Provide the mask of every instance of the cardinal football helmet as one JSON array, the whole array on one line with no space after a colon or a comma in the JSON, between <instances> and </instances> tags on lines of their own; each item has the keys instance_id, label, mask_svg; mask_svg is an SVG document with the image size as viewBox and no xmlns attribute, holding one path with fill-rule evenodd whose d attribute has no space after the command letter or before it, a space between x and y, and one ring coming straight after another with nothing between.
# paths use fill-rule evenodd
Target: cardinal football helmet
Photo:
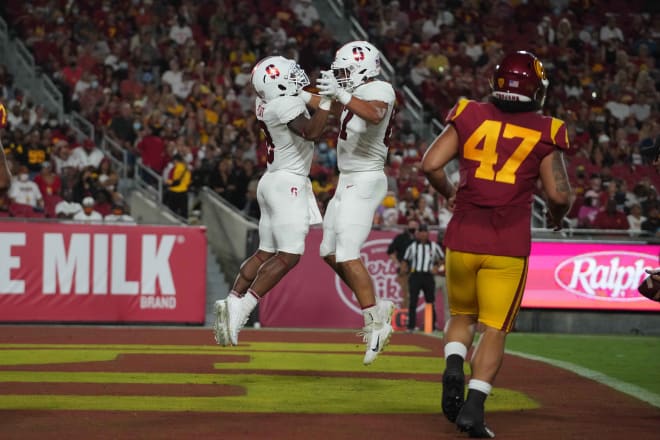
<instances>
[{"instance_id":1,"label":"cardinal football helmet","mask_svg":"<svg viewBox=\"0 0 660 440\"><path fill-rule=\"evenodd\" d=\"M381 65L380 54L377 48L370 43L365 41L354 41L346 44L337 50L335 57L331 67L340 87L350 92L369 78L379 75L381 70Z\"/></svg>"},{"instance_id":2,"label":"cardinal football helmet","mask_svg":"<svg viewBox=\"0 0 660 440\"><path fill-rule=\"evenodd\" d=\"M265 101L269 101L278 97L298 94L301 89L310 84L309 78L303 69L293 60L280 56L269 56L258 62L253 68L251 80L253 86L258 96Z\"/></svg>"},{"instance_id":3,"label":"cardinal football helmet","mask_svg":"<svg viewBox=\"0 0 660 440\"><path fill-rule=\"evenodd\" d=\"M538 110L543 107L549 82L544 68L541 62L534 54L524 51L519 51L506 55L495 69L494 74L491 80L492 97L502 102L511 102L530 103L533 110Z\"/></svg>"}]
</instances>

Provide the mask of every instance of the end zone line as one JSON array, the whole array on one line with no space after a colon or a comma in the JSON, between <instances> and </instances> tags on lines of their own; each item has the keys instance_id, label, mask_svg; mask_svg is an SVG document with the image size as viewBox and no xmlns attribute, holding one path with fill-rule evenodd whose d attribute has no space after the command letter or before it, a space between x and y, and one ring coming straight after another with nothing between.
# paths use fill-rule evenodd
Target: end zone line
<instances>
[{"instance_id":1,"label":"end zone line","mask_svg":"<svg viewBox=\"0 0 660 440\"><path fill-rule=\"evenodd\" d=\"M547 358L515 351L506 350L506 353L512 355L532 360L543 362L559 368L565 369L585 378L590 379L638 399L646 402L656 407L660 408L660 396L647 390L637 386L608 376L602 373L564 361Z\"/></svg>"}]
</instances>

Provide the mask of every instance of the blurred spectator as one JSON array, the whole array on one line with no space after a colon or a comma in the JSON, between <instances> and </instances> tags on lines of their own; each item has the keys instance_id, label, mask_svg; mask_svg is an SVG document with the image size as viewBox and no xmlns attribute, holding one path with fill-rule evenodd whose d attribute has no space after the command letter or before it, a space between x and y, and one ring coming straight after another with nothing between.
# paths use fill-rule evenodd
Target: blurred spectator
<instances>
[{"instance_id":1,"label":"blurred spectator","mask_svg":"<svg viewBox=\"0 0 660 440\"><path fill-rule=\"evenodd\" d=\"M185 219L188 219L188 189L191 182L191 173L181 154L176 153L173 157L172 161L173 165L165 182L167 187L164 197L164 203L176 214Z\"/></svg>"},{"instance_id":2,"label":"blurred spectator","mask_svg":"<svg viewBox=\"0 0 660 440\"><path fill-rule=\"evenodd\" d=\"M75 148L72 153L73 159L77 164L80 169L88 167L97 168L100 164L104 157L103 153L96 145L92 139L85 139L80 146Z\"/></svg>"},{"instance_id":3,"label":"blurred spectator","mask_svg":"<svg viewBox=\"0 0 660 440\"><path fill-rule=\"evenodd\" d=\"M478 41L473 33L468 33L466 36L466 41L464 45L464 54L470 58L474 64L481 64L483 60L484 54L482 43Z\"/></svg>"},{"instance_id":4,"label":"blurred spectator","mask_svg":"<svg viewBox=\"0 0 660 440\"><path fill-rule=\"evenodd\" d=\"M440 34L444 26L448 28L454 24L454 15L448 10L442 7L437 10L436 16L428 16L424 21L421 28L422 40L427 41L432 39Z\"/></svg>"},{"instance_id":5,"label":"blurred spectator","mask_svg":"<svg viewBox=\"0 0 660 440\"><path fill-rule=\"evenodd\" d=\"M235 76L234 80L234 84L244 90L251 88L252 87L245 87L248 86L251 80L251 63L242 63L240 72Z\"/></svg>"},{"instance_id":6,"label":"blurred spectator","mask_svg":"<svg viewBox=\"0 0 660 440\"><path fill-rule=\"evenodd\" d=\"M103 218L101 214L94 209L95 203L95 199L87 195L82 201L82 210L79 211L71 218L76 221L89 222L102 222Z\"/></svg>"},{"instance_id":7,"label":"blurred spectator","mask_svg":"<svg viewBox=\"0 0 660 440\"><path fill-rule=\"evenodd\" d=\"M660 230L660 210L657 205L655 205L649 208L648 213L647 219L641 224L641 229L646 232L652 236L656 236Z\"/></svg>"},{"instance_id":8,"label":"blurred spectator","mask_svg":"<svg viewBox=\"0 0 660 440\"><path fill-rule=\"evenodd\" d=\"M230 155L224 155L218 160L216 167L209 177L209 186L217 193L235 206L238 197L237 190L237 180L233 168L233 162Z\"/></svg>"},{"instance_id":9,"label":"blurred spectator","mask_svg":"<svg viewBox=\"0 0 660 440\"><path fill-rule=\"evenodd\" d=\"M67 200L62 200L56 204L54 211L58 219L69 220L73 218L77 213L82 211L82 207L79 203L71 202L65 201Z\"/></svg>"},{"instance_id":10,"label":"blurred spectator","mask_svg":"<svg viewBox=\"0 0 660 440\"><path fill-rule=\"evenodd\" d=\"M604 210L599 211L593 220L592 227L598 229L628 229L629 225L625 214L617 209L616 204L616 200L612 199L609 199Z\"/></svg>"},{"instance_id":11,"label":"blurred spectator","mask_svg":"<svg viewBox=\"0 0 660 440\"><path fill-rule=\"evenodd\" d=\"M297 18L303 26L308 27L312 25L314 21L320 19L319 14L317 9L313 4L311 0L294 0L293 11Z\"/></svg>"},{"instance_id":12,"label":"blurred spectator","mask_svg":"<svg viewBox=\"0 0 660 440\"><path fill-rule=\"evenodd\" d=\"M40 173L35 177L34 181L37 185L43 197L59 195L61 190L61 178L53 172L53 168L50 162L44 162Z\"/></svg>"},{"instance_id":13,"label":"blurred spectator","mask_svg":"<svg viewBox=\"0 0 660 440\"><path fill-rule=\"evenodd\" d=\"M446 199L443 197L438 197L438 224L439 228L446 228L453 214L453 212L448 208Z\"/></svg>"},{"instance_id":14,"label":"blurred spectator","mask_svg":"<svg viewBox=\"0 0 660 440\"><path fill-rule=\"evenodd\" d=\"M39 173L44 162L48 161L50 154L49 148L42 144L41 140L40 133L37 129L33 130L27 135L25 149L23 155L18 157L19 162L27 167L31 177L35 176Z\"/></svg>"},{"instance_id":15,"label":"blurred spectator","mask_svg":"<svg viewBox=\"0 0 660 440\"><path fill-rule=\"evenodd\" d=\"M623 42L624 40L623 34L621 30L616 23L616 18L614 14L608 12L607 16L607 20L605 24L601 26L599 34L599 40L603 43L607 43L613 40L616 41Z\"/></svg>"},{"instance_id":16,"label":"blurred spectator","mask_svg":"<svg viewBox=\"0 0 660 440\"><path fill-rule=\"evenodd\" d=\"M119 177L113 168L110 159L106 157L101 162L99 166L96 171L97 176L97 180L100 188L104 190L111 195L117 190L117 186L119 181Z\"/></svg>"},{"instance_id":17,"label":"blurred spectator","mask_svg":"<svg viewBox=\"0 0 660 440\"><path fill-rule=\"evenodd\" d=\"M132 108L130 103L125 102L120 105L120 112L112 118L108 130L108 134L120 143L122 147L130 151L132 150L132 145L136 138L136 132L134 126L134 121Z\"/></svg>"},{"instance_id":18,"label":"blurred spectator","mask_svg":"<svg viewBox=\"0 0 660 440\"><path fill-rule=\"evenodd\" d=\"M539 40L547 44L553 44L555 40L555 32L552 25L552 19L548 16L544 16L541 21L537 26L537 36Z\"/></svg>"},{"instance_id":19,"label":"blurred spectator","mask_svg":"<svg viewBox=\"0 0 660 440\"><path fill-rule=\"evenodd\" d=\"M421 224L434 225L437 223L436 216L432 209L428 204L426 197L419 196L415 202L413 212L408 215L409 219L411 216Z\"/></svg>"},{"instance_id":20,"label":"blurred spectator","mask_svg":"<svg viewBox=\"0 0 660 440\"><path fill-rule=\"evenodd\" d=\"M143 136L137 144L137 150L140 155L142 164L150 168L159 174L162 172L167 161L166 148L164 140L160 136L156 134L153 126L147 125L141 133Z\"/></svg>"},{"instance_id":21,"label":"blurred spectator","mask_svg":"<svg viewBox=\"0 0 660 440\"><path fill-rule=\"evenodd\" d=\"M578 226L582 228L591 228L595 219L598 214L600 210L597 205L598 201L598 195L592 190L588 190L585 194L582 204L579 208L577 215Z\"/></svg>"},{"instance_id":22,"label":"blurred spectator","mask_svg":"<svg viewBox=\"0 0 660 440\"><path fill-rule=\"evenodd\" d=\"M23 165L18 168L18 173L12 182L8 195L12 203L31 206L33 208L43 208L44 201L40 190L37 184L30 180L27 167Z\"/></svg>"},{"instance_id":23,"label":"blurred spectator","mask_svg":"<svg viewBox=\"0 0 660 440\"><path fill-rule=\"evenodd\" d=\"M22 115L21 106L19 102L15 101L8 104L7 108L8 106L9 111L7 114L7 125L10 129L14 129L18 127L22 120Z\"/></svg>"},{"instance_id":24,"label":"blurred spectator","mask_svg":"<svg viewBox=\"0 0 660 440\"><path fill-rule=\"evenodd\" d=\"M135 224L135 221L132 216L126 214L125 210L125 206L123 202L116 202L112 208L112 212L104 217L104 222L109 223L122 223Z\"/></svg>"},{"instance_id":25,"label":"blurred spectator","mask_svg":"<svg viewBox=\"0 0 660 440\"><path fill-rule=\"evenodd\" d=\"M258 180L254 179L249 182L246 193L246 201L245 205L242 210L243 213L249 217L259 220L260 216L260 208L257 199L257 190Z\"/></svg>"},{"instance_id":26,"label":"blurred spectator","mask_svg":"<svg viewBox=\"0 0 660 440\"><path fill-rule=\"evenodd\" d=\"M629 227L628 229L631 233L631 235L639 235L642 231L641 225L646 221L646 217L642 215L642 210L641 205L636 203L632 205L630 209L630 213L627 217Z\"/></svg>"},{"instance_id":27,"label":"blurred spectator","mask_svg":"<svg viewBox=\"0 0 660 440\"><path fill-rule=\"evenodd\" d=\"M385 227L392 227L397 225L399 216L397 208L396 209L397 203L396 194L389 190L383 200L376 210L374 221L374 223Z\"/></svg>"},{"instance_id":28,"label":"blurred spectator","mask_svg":"<svg viewBox=\"0 0 660 440\"><path fill-rule=\"evenodd\" d=\"M271 21L269 26L265 29L265 33L268 37L269 42L276 51L283 49L287 41L287 34L285 30L281 25L280 20L274 17Z\"/></svg>"},{"instance_id":29,"label":"blurred spectator","mask_svg":"<svg viewBox=\"0 0 660 440\"><path fill-rule=\"evenodd\" d=\"M441 76L448 72L450 67L450 62L447 56L443 52L439 44L437 43L432 43L429 52L425 59L425 64L431 74L434 75Z\"/></svg>"},{"instance_id":30,"label":"blurred spectator","mask_svg":"<svg viewBox=\"0 0 660 440\"><path fill-rule=\"evenodd\" d=\"M184 46L193 36L192 30L186 21L186 17L179 15L176 19L175 23L171 27L169 33L169 38L175 42L178 46Z\"/></svg>"}]
</instances>

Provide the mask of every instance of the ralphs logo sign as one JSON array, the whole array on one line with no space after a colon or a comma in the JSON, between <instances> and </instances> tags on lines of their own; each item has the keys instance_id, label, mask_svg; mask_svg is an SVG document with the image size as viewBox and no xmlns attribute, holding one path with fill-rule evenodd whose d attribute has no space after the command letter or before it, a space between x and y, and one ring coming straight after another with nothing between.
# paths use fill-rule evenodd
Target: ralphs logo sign
<instances>
[{"instance_id":1,"label":"ralphs logo sign","mask_svg":"<svg viewBox=\"0 0 660 440\"><path fill-rule=\"evenodd\" d=\"M557 266L554 273L555 281L563 288L574 294L591 299L607 301L636 301L645 299L637 291L637 287L646 276L645 269L653 268L657 263L658 256L639 252L621 251L601 251L581 254L562 261Z\"/></svg>"}]
</instances>

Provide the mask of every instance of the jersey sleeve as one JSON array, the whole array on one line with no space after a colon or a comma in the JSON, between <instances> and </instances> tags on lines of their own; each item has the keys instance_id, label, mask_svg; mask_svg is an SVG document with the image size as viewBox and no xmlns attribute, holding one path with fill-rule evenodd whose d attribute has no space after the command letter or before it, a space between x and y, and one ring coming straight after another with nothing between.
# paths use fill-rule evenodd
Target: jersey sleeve
<instances>
[{"instance_id":1,"label":"jersey sleeve","mask_svg":"<svg viewBox=\"0 0 660 440\"><path fill-rule=\"evenodd\" d=\"M452 109L449 112L445 120L446 124L452 123L456 120L472 101L467 99L459 99Z\"/></svg>"},{"instance_id":2,"label":"jersey sleeve","mask_svg":"<svg viewBox=\"0 0 660 440\"><path fill-rule=\"evenodd\" d=\"M567 127L564 121L560 119L552 117L551 120L550 136L553 144L561 150L565 151L570 149Z\"/></svg>"},{"instance_id":3,"label":"jersey sleeve","mask_svg":"<svg viewBox=\"0 0 660 440\"><path fill-rule=\"evenodd\" d=\"M357 88L354 93L356 97L366 101L381 101L390 104L395 103L396 97L393 87L388 82L382 81L374 81Z\"/></svg>"},{"instance_id":4,"label":"jersey sleeve","mask_svg":"<svg viewBox=\"0 0 660 440\"><path fill-rule=\"evenodd\" d=\"M304 102L300 97L294 96L285 96L271 102L277 122L285 125L306 111L306 107Z\"/></svg>"}]
</instances>

